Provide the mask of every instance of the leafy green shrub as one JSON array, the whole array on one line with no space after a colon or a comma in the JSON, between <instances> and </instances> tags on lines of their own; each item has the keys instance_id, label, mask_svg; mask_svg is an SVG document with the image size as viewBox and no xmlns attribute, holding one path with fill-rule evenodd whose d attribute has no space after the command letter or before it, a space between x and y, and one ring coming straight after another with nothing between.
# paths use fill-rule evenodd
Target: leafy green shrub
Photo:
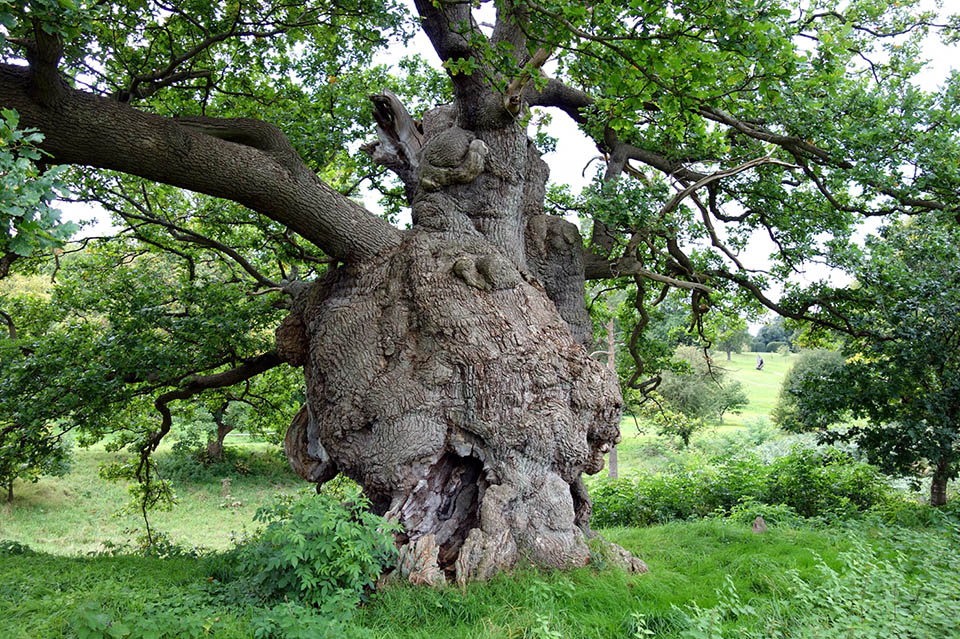
<instances>
[{"instance_id":1,"label":"leafy green shrub","mask_svg":"<svg viewBox=\"0 0 960 639\"><path fill-rule=\"evenodd\" d=\"M598 527L629 526L636 525L641 520L640 513L640 500L638 496L634 480L626 478L600 480L590 491L592 506L591 525Z\"/></svg>"},{"instance_id":2,"label":"leafy green shrub","mask_svg":"<svg viewBox=\"0 0 960 639\"><path fill-rule=\"evenodd\" d=\"M885 477L874 467L867 463L855 460L850 454L833 448L815 449L796 447L789 454L774 461L770 466L765 501L772 504L787 504L804 517L820 516L846 518L868 509L888 497L891 492L885 481Z\"/></svg>"},{"instance_id":3,"label":"leafy green shrub","mask_svg":"<svg viewBox=\"0 0 960 639\"><path fill-rule=\"evenodd\" d=\"M768 504L749 497L742 500L730 509L729 513L718 512L718 514L744 525L751 525L758 516L763 518L767 525L792 525L800 522L801 518L795 509L785 504Z\"/></svg>"},{"instance_id":4,"label":"leafy green shrub","mask_svg":"<svg viewBox=\"0 0 960 639\"><path fill-rule=\"evenodd\" d=\"M787 342L777 341L772 341L767 343L765 348L766 352L771 353L775 353L779 352L781 348L785 348L789 351L789 345Z\"/></svg>"},{"instance_id":5,"label":"leafy green shrub","mask_svg":"<svg viewBox=\"0 0 960 639\"><path fill-rule=\"evenodd\" d=\"M205 447L198 448L182 445L179 441L170 452L156 455L156 462L160 474L164 479L186 483L211 483L228 476L245 475L255 475L266 480L292 477L293 473L281 449L266 451L259 451L240 448L224 447L222 457L218 460L210 460L206 455Z\"/></svg>"},{"instance_id":6,"label":"leafy green shrub","mask_svg":"<svg viewBox=\"0 0 960 639\"><path fill-rule=\"evenodd\" d=\"M693 455L682 458L662 472L616 480L600 480L592 486L593 509L592 524L598 527L619 526L646 526L678 519L730 513L746 504L784 505L804 517L846 518L855 516L890 498L892 494L884 476L873 466L855 459L848 453L834 449L794 447L789 453L770 463L753 454L709 460Z\"/></svg>"},{"instance_id":7,"label":"leafy green shrub","mask_svg":"<svg viewBox=\"0 0 960 639\"><path fill-rule=\"evenodd\" d=\"M816 416L804 413L799 406L798 395L802 393L805 384L810 384L816 379L827 379L844 365L845 359L839 351L811 350L802 352L796 362L785 375L781 385L776 405L771 414L772 420L782 429L793 432L801 432L814 429L821 425L815 420Z\"/></svg>"},{"instance_id":8,"label":"leafy green shrub","mask_svg":"<svg viewBox=\"0 0 960 639\"><path fill-rule=\"evenodd\" d=\"M391 533L400 530L399 526L369 512L369 502L359 493L349 503L341 503L331 496L302 494L298 499L282 498L273 505L259 509L254 518L267 526L250 540L218 558L214 565L214 576L223 581L238 579L263 598L297 600L307 605L319 607L324 613L335 617L346 614L359 604L366 589L372 586L383 570L394 563L397 551Z\"/></svg>"},{"instance_id":9,"label":"leafy green shrub","mask_svg":"<svg viewBox=\"0 0 960 639\"><path fill-rule=\"evenodd\" d=\"M27 545L13 540L4 539L0 539L0 556L32 556L38 553Z\"/></svg>"},{"instance_id":10,"label":"leafy green shrub","mask_svg":"<svg viewBox=\"0 0 960 639\"><path fill-rule=\"evenodd\" d=\"M717 464L712 464L696 456L688 456L685 460L676 462L664 472L618 480L600 480L591 490L593 505L592 524L599 527L618 526L652 525L678 519L706 516L717 511L727 511L745 496L757 497L763 493L765 476L759 460L748 457L733 459Z\"/></svg>"},{"instance_id":11,"label":"leafy green shrub","mask_svg":"<svg viewBox=\"0 0 960 639\"><path fill-rule=\"evenodd\" d=\"M926 503L922 503L899 495L895 495L883 500L871 507L867 514L867 518L884 525L911 528L939 529L960 532L960 501L954 499L941 507L933 507Z\"/></svg>"}]
</instances>

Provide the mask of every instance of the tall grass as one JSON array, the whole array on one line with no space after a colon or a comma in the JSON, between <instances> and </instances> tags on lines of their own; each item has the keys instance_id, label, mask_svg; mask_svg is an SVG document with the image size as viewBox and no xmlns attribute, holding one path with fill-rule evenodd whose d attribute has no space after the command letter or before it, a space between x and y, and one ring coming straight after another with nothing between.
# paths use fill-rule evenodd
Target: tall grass
<instances>
[{"instance_id":1,"label":"tall grass","mask_svg":"<svg viewBox=\"0 0 960 639\"><path fill-rule=\"evenodd\" d=\"M960 636L954 603L960 599L960 553L955 532L838 526L835 530L776 527L761 535L752 534L749 527L718 519L633 529L607 529L605 535L643 557L651 571L638 577L601 565L562 572L545 572L528 567L483 583L436 589L399 585L381 588L355 613L341 636L401 639L548 638L579 639L655 637L684 639L821 637L942 639ZM4 619L3 636L11 639L76 637L99 620L112 625L96 637L109 636L109 628L159 628L159 637L194 636L225 638L253 637L263 629L266 616L281 614L290 624L286 638L297 636L308 620L322 628L323 620L292 604L269 610L253 602L239 603L224 596L224 585L208 581L208 559L198 558L159 559L134 556L71 558L49 555L5 555L0 551L0 572L5 578L0 592L0 618Z\"/></svg>"}]
</instances>

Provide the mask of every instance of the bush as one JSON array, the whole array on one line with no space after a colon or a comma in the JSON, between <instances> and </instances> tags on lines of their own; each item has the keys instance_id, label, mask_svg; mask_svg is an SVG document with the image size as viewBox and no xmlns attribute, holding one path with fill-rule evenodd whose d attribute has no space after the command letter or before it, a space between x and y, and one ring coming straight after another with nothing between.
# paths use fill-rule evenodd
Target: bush
<instances>
[{"instance_id":1,"label":"bush","mask_svg":"<svg viewBox=\"0 0 960 639\"><path fill-rule=\"evenodd\" d=\"M4 539L0 539L0 556L33 556L37 554L34 550L27 545L13 540Z\"/></svg>"},{"instance_id":2,"label":"bush","mask_svg":"<svg viewBox=\"0 0 960 639\"><path fill-rule=\"evenodd\" d=\"M939 529L960 533L960 500L953 500L940 507L936 507L897 495L884 500L871 507L867 514L868 519L884 525L913 528Z\"/></svg>"},{"instance_id":3,"label":"bush","mask_svg":"<svg viewBox=\"0 0 960 639\"><path fill-rule=\"evenodd\" d=\"M794 525L801 522L802 518L795 509L788 505L782 504L772 505L750 498L745 498L737 504L727 513L719 512L717 514L744 525L751 525L759 515L767 525Z\"/></svg>"},{"instance_id":4,"label":"bush","mask_svg":"<svg viewBox=\"0 0 960 639\"><path fill-rule=\"evenodd\" d=\"M665 472L618 480L602 480L590 490L593 501L592 524L598 527L652 525L673 520L707 516L718 511L727 512L745 496L758 497L763 493L763 466L756 458L744 457L713 465L696 456L690 456L684 461L676 463Z\"/></svg>"},{"instance_id":5,"label":"bush","mask_svg":"<svg viewBox=\"0 0 960 639\"><path fill-rule=\"evenodd\" d=\"M265 480L279 479L294 476L281 447L263 452L240 448L224 447L222 458L213 461L207 457L205 448L194 448L182 445L179 441L169 453L156 455L156 462L159 473L164 479L186 483L213 483L225 477L240 475L254 475Z\"/></svg>"},{"instance_id":6,"label":"bush","mask_svg":"<svg viewBox=\"0 0 960 639\"><path fill-rule=\"evenodd\" d=\"M797 398L805 381L818 378L827 379L844 365L844 356L837 351L812 350L801 353L793 367L789 370L782 381L776 405L771 414L772 420L782 429L793 432L809 431L819 426L812 416L806 415L800 411Z\"/></svg>"},{"instance_id":7,"label":"bush","mask_svg":"<svg viewBox=\"0 0 960 639\"><path fill-rule=\"evenodd\" d=\"M893 491L887 486L885 478L874 466L856 460L848 453L830 448L812 449L796 446L786 455L770 463L753 454L710 461L691 455L663 472L619 480L601 480L592 487L593 508L592 525L597 527L654 525L672 520L743 512L747 504L789 508L775 513L781 519L792 513L805 517L821 517L831 519L853 517L891 498Z\"/></svg>"},{"instance_id":8,"label":"bush","mask_svg":"<svg viewBox=\"0 0 960 639\"><path fill-rule=\"evenodd\" d=\"M813 449L795 446L789 454L774 461L769 468L765 501L772 504L785 504L794 508L801 516L810 517L846 518L868 509L886 499L891 493L883 475L872 465L856 460L848 453L833 448Z\"/></svg>"},{"instance_id":9,"label":"bush","mask_svg":"<svg viewBox=\"0 0 960 639\"><path fill-rule=\"evenodd\" d=\"M319 607L323 613L335 617L347 614L361 601L365 590L372 587L384 568L393 565L397 552L391 533L399 530L399 526L369 512L369 502L358 493L350 503L341 503L331 496L302 494L299 499L283 498L273 505L259 509L254 519L267 524L264 529L234 550L221 556L215 564L214 575L222 581L240 580L252 591L267 599L301 601L304 605Z\"/></svg>"},{"instance_id":10,"label":"bush","mask_svg":"<svg viewBox=\"0 0 960 639\"><path fill-rule=\"evenodd\" d=\"M766 418L761 416L753 418L746 423L746 427L722 432L717 432L701 437L693 442L693 447L708 456L723 458L735 456L745 450L750 450L782 437L783 433Z\"/></svg>"},{"instance_id":11,"label":"bush","mask_svg":"<svg viewBox=\"0 0 960 639\"><path fill-rule=\"evenodd\" d=\"M785 348L789 351L789 345L787 342L777 341L772 341L767 343L765 348L766 352L771 353L777 353L781 348Z\"/></svg>"}]
</instances>

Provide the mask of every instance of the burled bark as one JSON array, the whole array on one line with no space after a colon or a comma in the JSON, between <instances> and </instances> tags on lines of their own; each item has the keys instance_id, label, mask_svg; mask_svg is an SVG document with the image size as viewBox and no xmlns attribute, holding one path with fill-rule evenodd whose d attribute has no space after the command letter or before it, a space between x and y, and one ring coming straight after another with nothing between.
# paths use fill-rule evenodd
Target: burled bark
<instances>
[{"instance_id":1,"label":"burled bark","mask_svg":"<svg viewBox=\"0 0 960 639\"><path fill-rule=\"evenodd\" d=\"M616 376L591 358L583 346L586 317L579 235L571 224L542 215L542 195L546 172L519 126L474 132L459 128L454 111L443 107L425 117L421 150L400 175L408 175L415 225L400 245L364 262L350 263L329 274L295 302L292 314L278 333L278 352L305 369L308 402L288 434L287 449L298 472L313 481L339 470L360 483L378 511L403 524L401 574L415 583L436 583L445 577L461 582L488 577L525 557L551 567L586 564L590 505L581 474L601 471L604 455L618 439L621 402ZM390 161L403 156L394 149L407 148L390 135Z\"/></svg>"}]
</instances>

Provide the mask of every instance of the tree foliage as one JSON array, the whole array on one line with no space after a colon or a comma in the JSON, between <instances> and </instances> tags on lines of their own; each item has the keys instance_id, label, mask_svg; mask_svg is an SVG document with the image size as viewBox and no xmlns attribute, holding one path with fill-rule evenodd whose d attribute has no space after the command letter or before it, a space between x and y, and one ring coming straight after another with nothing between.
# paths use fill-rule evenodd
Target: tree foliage
<instances>
[{"instance_id":1,"label":"tree foliage","mask_svg":"<svg viewBox=\"0 0 960 639\"><path fill-rule=\"evenodd\" d=\"M60 246L77 228L74 223L61 223L59 211L49 205L65 187L62 179L63 167L55 167L43 170L37 165L43 156L38 147L44 136L35 130L19 128L19 114L14 110L3 108L0 112L0 229L0 280L7 275L15 259L28 256L36 251Z\"/></svg>"},{"instance_id":2,"label":"tree foliage","mask_svg":"<svg viewBox=\"0 0 960 639\"><path fill-rule=\"evenodd\" d=\"M852 257L849 267L858 279L845 293L844 310L858 336L849 339L843 350L847 363L822 375L805 375L787 389L806 425L834 424L848 414L858 421L845 430L826 433L828 439L854 440L883 469L915 476L932 475L931 502L939 506L945 499L946 480L958 476L960 451L960 231L952 219L932 214L895 221L867 240L863 254Z\"/></svg>"},{"instance_id":3,"label":"tree foliage","mask_svg":"<svg viewBox=\"0 0 960 639\"><path fill-rule=\"evenodd\" d=\"M679 346L675 353L677 365L674 370L664 371L662 380L651 401L644 402L641 409L646 418L653 423L660 435L678 437L684 447L688 446L693 433L711 424L722 423L723 415L728 412L737 413L749 402L739 381L724 379L724 372L709 360L703 349L687 346Z\"/></svg>"},{"instance_id":4,"label":"tree foliage","mask_svg":"<svg viewBox=\"0 0 960 639\"><path fill-rule=\"evenodd\" d=\"M771 419L782 429L793 432L811 431L827 425L816 421L824 415L805 412L801 407L802 402L798 398L802 396L805 389L815 388L826 383L844 365L845 359L841 352L825 350L808 350L802 352L783 378L775 407L771 414Z\"/></svg>"}]
</instances>

